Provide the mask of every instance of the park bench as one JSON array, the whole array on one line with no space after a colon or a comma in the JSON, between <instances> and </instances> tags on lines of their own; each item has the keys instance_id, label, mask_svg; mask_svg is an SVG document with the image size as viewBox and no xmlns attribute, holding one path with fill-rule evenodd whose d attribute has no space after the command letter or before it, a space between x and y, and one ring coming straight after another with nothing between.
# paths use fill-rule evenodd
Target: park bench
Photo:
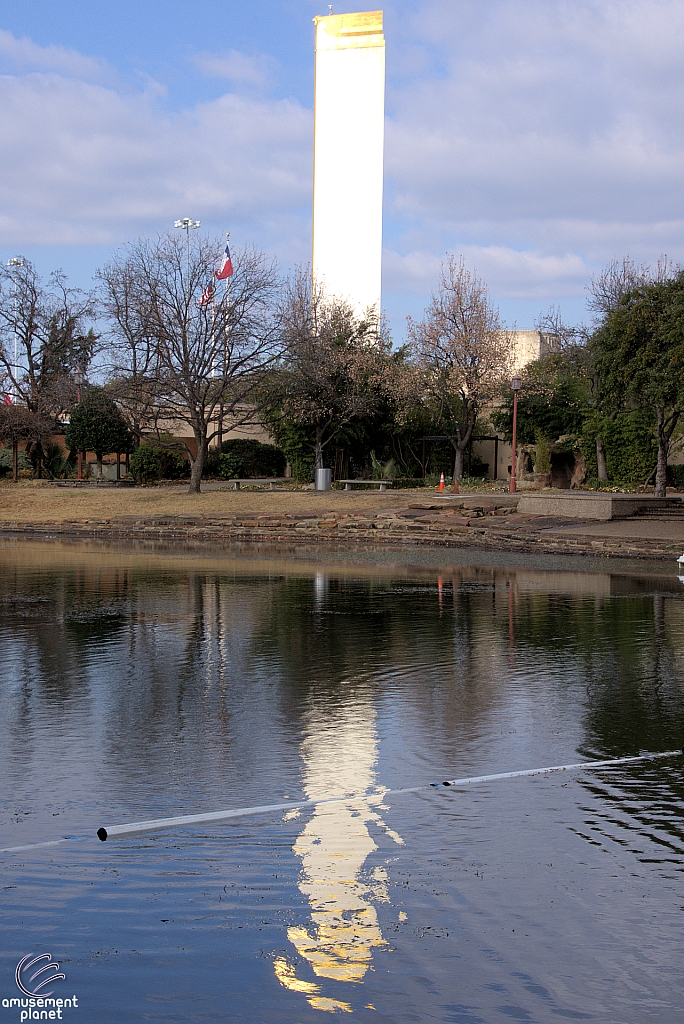
<instances>
[{"instance_id":1,"label":"park bench","mask_svg":"<svg viewBox=\"0 0 684 1024\"><path fill-rule=\"evenodd\" d=\"M337 480L336 483L344 484L344 490L348 491L352 490L354 486L369 485L378 486L380 491L386 491L387 487L391 485L391 481L385 480L377 480L355 479L353 480Z\"/></svg>"},{"instance_id":2,"label":"park bench","mask_svg":"<svg viewBox=\"0 0 684 1024\"><path fill-rule=\"evenodd\" d=\"M230 479L226 481L227 486L233 487L233 489L240 490L242 485L249 486L264 486L269 485L270 490L276 490L276 484L288 482L292 482L288 478L283 477L279 478L248 478Z\"/></svg>"}]
</instances>

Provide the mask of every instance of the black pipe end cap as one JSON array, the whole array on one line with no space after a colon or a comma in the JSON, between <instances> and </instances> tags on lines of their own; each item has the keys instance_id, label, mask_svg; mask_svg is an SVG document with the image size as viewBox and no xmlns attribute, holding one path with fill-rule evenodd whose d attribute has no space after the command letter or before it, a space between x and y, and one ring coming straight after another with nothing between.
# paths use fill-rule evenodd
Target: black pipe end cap
<instances>
[{"instance_id":1,"label":"black pipe end cap","mask_svg":"<svg viewBox=\"0 0 684 1024\"><path fill-rule=\"evenodd\" d=\"M102 827L97 830L97 835L100 840L104 842L108 839L108 834L106 828Z\"/></svg>"}]
</instances>

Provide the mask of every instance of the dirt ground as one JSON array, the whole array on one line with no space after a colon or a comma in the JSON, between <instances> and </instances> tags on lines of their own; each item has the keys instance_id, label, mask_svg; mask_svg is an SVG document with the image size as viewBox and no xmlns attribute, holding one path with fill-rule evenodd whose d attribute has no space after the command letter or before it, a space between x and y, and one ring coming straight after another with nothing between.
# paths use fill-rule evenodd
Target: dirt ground
<instances>
[{"instance_id":1,"label":"dirt ground","mask_svg":"<svg viewBox=\"0 0 684 1024\"><path fill-rule=\"evenodd\" d=\"M35 481L21 481L17 484L6 483L0 484L0 522L33 522L60 523L65 521L107 518L114 516L215 515L233 515L247 512L284 513L319 511L367 511L403 506L412 501L436 496L436 489L424 489L380 492L376 490L315 492L311 491L256 491L225 489L209 489L199 495L188 495L187 490L174 487L127 488L80 488L58 487Z\"/></svg>"}]
</instances>

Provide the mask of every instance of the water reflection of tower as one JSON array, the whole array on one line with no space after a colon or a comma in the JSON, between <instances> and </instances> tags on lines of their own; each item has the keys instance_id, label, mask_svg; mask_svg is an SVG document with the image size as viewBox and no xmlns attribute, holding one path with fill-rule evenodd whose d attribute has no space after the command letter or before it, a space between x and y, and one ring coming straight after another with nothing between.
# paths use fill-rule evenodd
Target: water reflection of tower
<instances>
[{"instance_id":1,"label":"water reflection of tower","mask_svg":"<svg viewBox=\"0 0 684 1024\"><path fill-rule=\"evenodd\" d=\"M301 960L308 962L315 978L336 982L361 984L372 963L373 948L385 946L374 903L388 900L385 869L380 865L373 870L365 867L367 859L378 847L368 828L373 825L382 829L398 844L403 840L383 823L377 809L383 794L378 791L372 798L347 804L318 805L296 840L293 850L303 863L298 886L309 902L310 923L289 928L287 934ZM316 707L308 714L306 735L301 747L304 789L308 800L371 791L376 785L377 740L376 716L370 695L356 692L353 702ZM275 961L275 973L285 988L304 994L312 1008L329 1011L352 1009L348 1002L325 993L320 982L306 979L307 966L299 967L282 956Z\"/></svg>"}]
</instances>

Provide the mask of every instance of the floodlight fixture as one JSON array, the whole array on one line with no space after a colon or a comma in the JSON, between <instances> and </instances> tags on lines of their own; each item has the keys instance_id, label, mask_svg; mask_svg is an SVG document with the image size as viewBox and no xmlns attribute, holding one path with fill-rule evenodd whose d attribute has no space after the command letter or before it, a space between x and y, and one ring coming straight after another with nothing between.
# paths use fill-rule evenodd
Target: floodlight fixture
<instances>
[{"instance_id":1,"label":"floodlight fixture","mask_svg":"<svg viewBox=\"0 0 684 1024\"><path fill-rule=\"evenodd\" d=\"M198 229L201 225L201 221L185 217L174 222L174 228L186 230L186 287L189 288L189 275L190 249L189 234L191 229Z\"/></svg>"}]
</instances>

